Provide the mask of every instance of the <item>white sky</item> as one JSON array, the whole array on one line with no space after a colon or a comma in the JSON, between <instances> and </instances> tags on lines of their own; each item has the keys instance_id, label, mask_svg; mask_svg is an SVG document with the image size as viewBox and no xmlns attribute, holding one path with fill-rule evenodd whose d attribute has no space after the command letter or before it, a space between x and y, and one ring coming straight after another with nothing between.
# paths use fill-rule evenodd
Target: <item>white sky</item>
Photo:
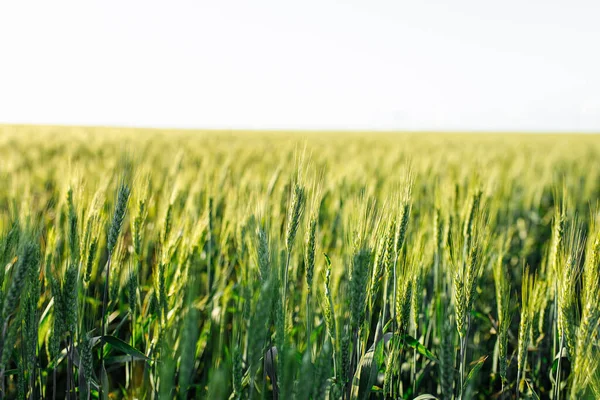
<instances>
[{"instance_id":1,"label":"white sky","mask_svg":"<svg viewBox=\"0 0 600 400\"><path fill-rule=\"evenodd\" d=\"M246 1L33 1L0 0L0 123L31 123L216 128L374 129L429 130L547 130L600 131L600 1L572 0L524 0L356 1L304 0L295 2L258 0Z\"/></svg>"}]
</instances>

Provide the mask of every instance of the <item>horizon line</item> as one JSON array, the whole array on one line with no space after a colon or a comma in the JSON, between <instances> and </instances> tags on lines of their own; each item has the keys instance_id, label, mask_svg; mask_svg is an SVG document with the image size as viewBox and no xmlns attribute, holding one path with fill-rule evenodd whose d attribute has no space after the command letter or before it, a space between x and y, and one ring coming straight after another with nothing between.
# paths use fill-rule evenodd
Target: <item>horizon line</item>
<instances>
[{"instance_id":1,"label":"horizon line","mask_svg":"<svg viewBox=\"0 0 600 400\"><path fill-rule=\"evenodd\" d=\"M99 129L115 129L161 131L170 131L229 133L258 133L262 132L269 133L345 133L357 134L364 133L389 134L482 134L517 134L582 135L596 135L600 134L600 130L524 130L509 129L505 130L489 129L392 129L364 128L291 128L280 127L280 128L250 128L206 127L186 127L164 126L134 125L100 124L67 124L13 123L0 122L0 128L23 128L27 127L34 128L76 128Z\"/></svg>"}]
</instances>

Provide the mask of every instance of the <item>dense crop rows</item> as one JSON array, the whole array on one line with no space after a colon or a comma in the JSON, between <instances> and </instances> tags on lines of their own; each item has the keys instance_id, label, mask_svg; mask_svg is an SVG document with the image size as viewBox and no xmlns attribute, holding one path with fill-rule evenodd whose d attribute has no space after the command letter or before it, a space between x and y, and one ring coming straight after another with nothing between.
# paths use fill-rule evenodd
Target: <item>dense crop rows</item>
<instances>
[{"instance_id":1,"label":"dense crop rows","mask_svg":"<svg viewBox=\"0 0 600 400\"><path fill-rule=\"evenodd\" d=\"M600 138L593 136L320 134L167 132L111 129L0 127L0 389L6 398L66 398L355 399L412 398L429 399L593 398L600 396L598 353L600 266Z\"/></svg>"}]
</instances>

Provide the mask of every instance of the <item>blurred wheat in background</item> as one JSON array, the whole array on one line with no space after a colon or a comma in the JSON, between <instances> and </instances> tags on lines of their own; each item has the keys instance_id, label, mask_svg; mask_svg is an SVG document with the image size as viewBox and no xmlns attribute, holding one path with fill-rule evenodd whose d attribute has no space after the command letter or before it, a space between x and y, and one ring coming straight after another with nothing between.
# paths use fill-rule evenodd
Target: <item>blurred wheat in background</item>
<instances>
[{"instance_id":1,"label":"blurred wheat in background","mask_svg":"<svg viewBox=\"0 0 600 400\"><path fill-rule=\"evenodd\" d=\"M211 132L0 126L0 388L3 398L256 399L434 399L599 398L600 236L598 200L600 195L600 137L589 135L512 135Z\"/></svg>"}]
</instances>

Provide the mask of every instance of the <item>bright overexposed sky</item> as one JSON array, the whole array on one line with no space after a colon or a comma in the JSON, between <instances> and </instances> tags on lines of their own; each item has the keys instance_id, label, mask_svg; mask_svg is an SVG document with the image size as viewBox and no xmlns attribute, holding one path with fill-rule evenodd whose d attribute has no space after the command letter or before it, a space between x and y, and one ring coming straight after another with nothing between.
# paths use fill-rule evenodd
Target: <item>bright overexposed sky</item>
<instances>
[{"instance_id":1,"label":"bright overexposed sky","mask_svg":"<svg viewBox=\"0 0 600 400\"><path fill-rule=\"evenodd\" d=\"M0 123L19 123L209 128L443 130L507 130L600 131L600 0L441 0L437 1L373 0L351 1L316 0L178 1L18 1L0 0Z\"/></svg>"}]
</instances>

